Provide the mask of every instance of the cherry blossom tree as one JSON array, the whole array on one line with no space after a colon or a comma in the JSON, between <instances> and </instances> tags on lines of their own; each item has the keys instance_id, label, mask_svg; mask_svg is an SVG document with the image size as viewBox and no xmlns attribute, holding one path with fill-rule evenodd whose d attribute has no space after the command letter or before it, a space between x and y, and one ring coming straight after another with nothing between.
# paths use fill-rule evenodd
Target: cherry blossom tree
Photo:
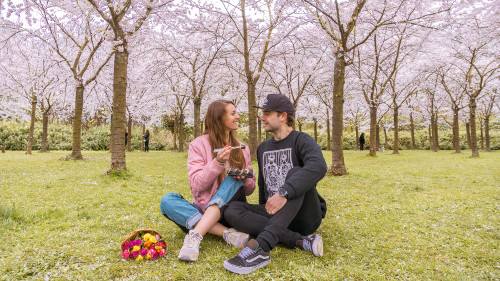
<instances>
[{"instance_id":1,"label":"cherry blossom tree","mask_svg":"<svg viewBox=\"0 0 500 281\"><path fill-rule=\"evenodd\" d=\"M132 36L139 30L154 9L164 6L173 1L134 1L134 3L130 0L115 1L107 0L87 0L109 26L113 32L114 58L113 97L113 102L111 126L111 140L112 144L111 159L111 167L109 171L120 170L125 170L126 166L125 151L124 147L125 143L124 137L125 133L126 115L126 100L128 60L129 52L128 46Z\"/></svg>"}]
</instances>

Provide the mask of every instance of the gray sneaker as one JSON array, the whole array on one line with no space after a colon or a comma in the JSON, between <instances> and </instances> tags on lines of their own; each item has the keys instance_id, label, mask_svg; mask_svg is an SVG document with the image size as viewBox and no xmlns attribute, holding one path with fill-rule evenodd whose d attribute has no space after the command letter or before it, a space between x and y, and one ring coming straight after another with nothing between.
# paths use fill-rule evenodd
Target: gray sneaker
<instances>
[{"instance_id":1,"label":"gray sneaker","mask_svg":"<svg viewBox=\"0 0 500 281\"><path fill-rule=\"evenodd\" d=\"M223 238L226 242L228 244L238 248L243 249L245 245L249 239L250 236L248 234L240 232L233 228L229 228L228 230L224 230L223 233Z\"/></svg>"},{"instance_id":2,"label":"gray sneaker","mask_svg":"<svg viewBox=\"0 0 500 281\"><path fill-rule=\"evenodd\" d=\"M180 251L178 257L178 259L186 261L196 261L199 255L199 250L200 242L202 241L203 237L199 234L193 230L190 230L188 234L185 237L183 246Z\"/></svg>"},{"instance_id":3,"label":"gray sneaker","mask_svg":"<svg viewBox=\"0 0 500 281\"><path fill-rule=\"evenodd\" d=\"M316 234L306 236L302 237L302 249L306 251L310 251L316 256L323 256L323 243L322 238L320 235Z\"/></svg>"}]
</instances>

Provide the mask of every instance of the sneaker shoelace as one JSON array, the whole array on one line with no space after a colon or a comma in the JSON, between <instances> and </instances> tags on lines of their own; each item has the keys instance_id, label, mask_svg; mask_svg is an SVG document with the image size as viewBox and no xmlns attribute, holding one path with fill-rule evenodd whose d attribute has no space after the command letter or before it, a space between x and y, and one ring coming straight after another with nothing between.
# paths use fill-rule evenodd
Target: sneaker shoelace
<instances>
[{"instance_id":1,"label":"sneaker shoelace","mask_svg":"<svg viewBox=\"0 0 500 281\"><path fill-rule=\"evenodd\" d=\"M254 250L249 247L245 247L238 255L239 256L244 259L245 259L255 252L255 250Z\"/></svg>"},{"instance_id":2,"label":"sneaker shoelace","mask_svg":"<svg viewBox=\"0 0 500 281\"><path fill-rule=\"evenodd\" d=\"M194 248L198 241L198 237L194 234L190 235L188 235L188 238L186 242L188 248Z\"/></svg>"},{"instance_id":3,"label":"sneaker shoelace","mask_svg":"<svg viewBox=\"0 0 500 281\"><path fill-rule=\"evenodd\" d=\"M308 240L310 239L305 239L304 237L303 242L303 249L307 251L312 251L312 246L311 241Z\"/></svg>"}]
</instances>

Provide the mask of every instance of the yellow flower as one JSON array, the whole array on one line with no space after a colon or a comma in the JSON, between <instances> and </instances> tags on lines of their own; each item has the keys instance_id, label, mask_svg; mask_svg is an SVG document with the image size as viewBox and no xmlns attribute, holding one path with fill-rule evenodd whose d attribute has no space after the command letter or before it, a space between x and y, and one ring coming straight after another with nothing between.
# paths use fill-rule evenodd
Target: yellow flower
<instances>
[{"instance_id":1,"label":"yellow flower","mask_svg":"<svg viewBox=\"0 0 500 281\"><path fill-rule=\"evenodd\" d=\"M149 233L148 233L144 235L143 238L145 240L149 240L151 236L152 237L153 236Z\"/></svg>"},{"instance_id":2,"label":"yellow flower","mask_svg":"<svg viewBox=\"0 0 500 281\"><path fill-rule=\"evenodd\" d=\"M151 241L152 243L156 243L157 241L155 237L154 236L150 236L152 237L148 240Z\"/></svg>"},{"instance_id":3,"label":"yellow flower","mask_svg":"<svg viewBox=\"0 0 500 281\"><path fill-rule=\"evenodd\" d=\"M152 256L148 254L144 257L147 259L150 259Z\"/></svg>"},{"instance_id":4,"label":"yellow flower","mask_svg":"<svg viewBox=\"0 0 500 281\"><path fill-rule=\"evenodd\" d=\"M147 249L152 243L151 241L146 241L145 243L144 241L144 245Z\"/></svg>"},{"instance_id":5,"label":"yellow flower","mask_svg":"<svg viewBox=\"0 0 500 281\"><path fill-rule=\"evenodd\" d=\"M139 251L140 250L140 246L134 246L132 250L132 252Z\"/></svg>"},{"instance_id":6,"label":"yellow flower","mask_svg":"<svg viewBox=\"0 0 500 281\"><path fill-rule=\"evenodd\" d=\"M143 260L143 256L142 255L138 255L136 259L138 261L139 261Z\"/></svg>"}]
</instances>

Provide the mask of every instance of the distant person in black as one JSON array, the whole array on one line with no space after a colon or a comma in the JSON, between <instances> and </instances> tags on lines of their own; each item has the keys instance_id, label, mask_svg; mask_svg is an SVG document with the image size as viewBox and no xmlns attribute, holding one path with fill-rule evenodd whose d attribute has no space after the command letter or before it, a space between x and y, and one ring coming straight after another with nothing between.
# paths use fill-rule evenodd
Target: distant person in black
<instances>
[{"instance_id":1,"label":"distant person in black","mask_svg":"<svg viewBox=\"0 0 500 281\"><path fill-rule=\"evenodd\" d=\"M224 212L224 218L231 226L256 238L248 241L245 248L235 257L224 262L224 267L231 272L242 274L246 274L266 265L270 260L270 252L279 242L290 248L299 248L303 250L312 252L315 256L323 256L323 242L321 236L313 233L317 230L326 214L326 203L316 190L316 185L324 176L327 170L327 166L320 147L313 138L306 134L293 130L294 115L294 108L290 100L285 95L269 94L261 109L263 110L261 118L267 132L273 132L274 136L260 144L257 150L257 157L259 168L258 184L259 188L259 205L254 205L244 202L232 201Z\"/></svg>"},{"instance_id":2,"label":"distant person in black","mask_svg":"<svg viewBox=\"0 0 500 281\"><path fill-rule=\"evenodd\" d=\"M127 145L128 141L128 133L129 132L125 131L125 147Z\"/></svg>"},{"instance_id":3,"label":"distant person in black","mask_svg":"<svg viewBox=\"0 0 500 281\"><path fill-rule=\"evenodd\" d=\"M364 133L361 133L361 135L359 139L360 147L360 151L363 151L364 150L365 138Z\"/></svg>"},{"instance_id":4,"label":"distant person in black","mask_svg":"<svg viewBox=\"0 0 500 281\"><path fill-rule=\"evenodd\" d=\"M149 130L146 130L144 137L143 135L145 152L149 152L149 139L150 135Z\"/></svg>"}]
</instances>

